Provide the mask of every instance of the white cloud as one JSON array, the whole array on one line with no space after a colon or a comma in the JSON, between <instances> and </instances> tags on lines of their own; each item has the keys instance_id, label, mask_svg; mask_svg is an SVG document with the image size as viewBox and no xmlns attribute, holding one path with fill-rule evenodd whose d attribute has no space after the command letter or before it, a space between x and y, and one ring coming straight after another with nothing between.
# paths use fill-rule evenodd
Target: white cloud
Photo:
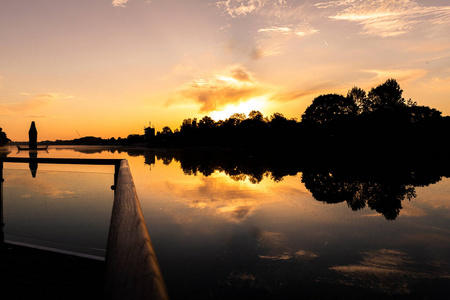
<instances>
[{"instance_id":1,"label":"white cloud","mask_svg":"<svg viewBox=\"0 0 450 300\"><path fill-rule=\"evenodd\" d=\"M273 32L287 34L293 31L291 27L289 26L283 27L279 27L274 26L267 28L259 29L258 32Z\"/></svg>"},{"instance_id":2,"label":"white cloud","mask_svg":"<svg viewBox=\"0 0 450 300\"><path fill-rule=\"evenodd\" d=\"M314 34L319 32L319 31L313 28L308 23L304 22L295 26L294 25L276 26L271 26L266 28L262 28L258 30L259 33L280 34L288 35L289 34L294 34L301 37L308 35Z\"/></svg>"},{"instance_id":3,"label":"white cloud","mask_svg":"<svg viewBox=\"0 0 450 300\"><path fill-rule=\"evenodd\" d=\"M231 18L244 17L251 14L258 13L263 15L267 15L278 16L281 14L286 14L287 1L283 0L222 0L215 3L217 8L224 14L233 17Z\"/></svg>"},{"instance_id":4,"label":"white cloud","mask_svg":"<svg viewBox=\"0 0 450 300\"><path fill-rule=\"evenodd\" d=\"M217 1L216 6L218 9L234 18L234 17L245 16L251 13L259 10L265 4L266 0L227 0L225 1Z\"/></svg>"},{"instance_id":5,"label":"white cloud","mask_svg":"<svg viewBox=\"0 0 450 300\"><path fill-rule=\"evenodd\" d=\"M389 37L398 36L407 33L413 29L414 25L421 23L438 24L450 23L450 6L423 6L412 0L341 0L316 4L316 7L323 9L340 8L337 12L328 18L336 20L341 20L359 23L363 28L363 34L385 37Z\"/></svg>"},{"instance_id":6,"label":"white cloud","mask_svg":"<svg viewBox=\"0 0 450 300\"><path fill-rule=\"evenodd\" d=\"M284 53L286 43L289 39L303 37L319 32L310 25L307 9L311 6L307 3L282 0L223 0L215 2L217 8L221 14L231 17L228 24L227 29L234 26L241 27L235 31L248 32L250 28L255 28L253 39L255 44L251 53L251 58L258 59L264 57L278 55ZM248 22L242 20L248 18Z\"/></svg>"},{"instance_id":7,"label":"white cloud","mask_svg":"<svg viewBox=\"0 0 450 300\"><path fill-rule=\"evenodd\" d=\"M128 0L113 0L112 5L116 7L126 7L126 3L127 5Z\"/></svg>"},{"instance_id":8,"label":"white cloud","mask_svg":"<svg viewBox=\"0 0 450 300\"><path fill-rule=\"evenodd\" d=\"M265 57L283 54L285 51L285 46L290 39L295 38L301 38L318 33L319 31L315 29L308 23L304 21L299 24L295 25L273 26L262 28L258 30L259 36L257 40L255 48L252 54L252 58L257 59Z\"/></svg>"}]
</instances>

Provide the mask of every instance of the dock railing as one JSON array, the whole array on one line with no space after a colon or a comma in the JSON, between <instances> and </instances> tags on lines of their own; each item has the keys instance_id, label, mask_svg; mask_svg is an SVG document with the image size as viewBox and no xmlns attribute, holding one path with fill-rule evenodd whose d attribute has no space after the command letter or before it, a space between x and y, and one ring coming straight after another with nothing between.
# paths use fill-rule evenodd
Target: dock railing
<instances>
[{"instance_id":1,"label":"dock railing","mask_svg":"<svg viewBox=\"0 0 450 300\"><path fill-rule=\"evenodd\" d=\"M0 193L1 237L0 242L4 243L3 230L3 163L29 163L62 164L107 165L114 165L115 169L114 176L114 199L106 252L106 264L105 293L106 299L169 299L167 292L145 222L132 176L127 160L115 159L82 159L46 158L0 157Z\"/></svg>"}]
</instances>

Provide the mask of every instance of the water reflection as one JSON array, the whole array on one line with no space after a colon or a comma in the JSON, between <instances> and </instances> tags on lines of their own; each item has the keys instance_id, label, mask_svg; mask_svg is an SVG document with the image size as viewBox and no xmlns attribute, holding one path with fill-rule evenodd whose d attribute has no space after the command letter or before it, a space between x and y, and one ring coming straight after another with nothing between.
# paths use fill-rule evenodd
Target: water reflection
<instances>
[{"instance_id":1,"label":"water reflection","mask_svg":"<svg viewBox=\"0 0 450 300\"><path fill-rule=\"evenodd\" d=\"M302 173L302 181L315 199L325 203L332 204L346 202L349 208L355 211L368 207L383 215L388 220L395 220L401 212L403 199L411 200L416 197L416 187L422 187L439 182L442 177L449 177L450 169L447 161L437 163L428 159L396 158L395 162L390 159L379 157L363 163L359 160L353 163L347 158L337 161L333 159L319 159L315 157L299 157L291 152L285 153L274 153L216 150L203 150L153 151L141 149L126 149L126 153L131 156L144 155L146 164L153 165L159 160L168 165L175 161L179 163L185 175L195 175L200 174L207 177L218 171L237 181L248 181L254 184L259 184L266 177L278 183L286 177ZM219 208L223 211L233 211L236 219L241 219L251 212L251 202L247 206L245 202L232 210L233 204ZM203 179L204 186L198 191L191 191L195 194L200 194L202 190L206 195L227 194L211 190L219 185L212 180ZM90 150L77 150L86 153L92 153L96 151L124 151L120 149L108 150L88 149ZM240 199L249 197L240 195L229 195L226 199ZM192 205L200 207L206 204L201 202ZM209 204L214 206L215 199L211 199Z\"/></svg>"},{"instance_id":2,"label":"water reflection","mask_svg":"<svg viewBox=\"0 0 450 300\"><path fill-rule=\"evenodd\" d=\"M153 151L142 149L77 147L69 149L58 148L50 151L52 157L125 158L129 160L142 208L171 299L425 299L441 299L450 292L449 276L450 262L449 192L448 165L407 160L394 163L366 162L359 159L359 165L336 163L332 159L278 154L223 151ZM28 201L14 218L26 222L33 216L35 202ZM104 202L96 211L89 207L76 217L84 220L91 211L93 216L111 209ZM48 176L45 164L40 164L38 178L32 180L26 165L26 179L36 184ZM64 186L66 180L56 173L45 181ZM85 180L95 189L99 182L93 174ZM396 216L400 213L394 222L387 222L384 216ZM73 208L67 205L63 210L74 216ZM23 214L23 208L28 208L31 216ZM76 199L77 204L84 196Z\"/></svg>"},{"instance_id":3,"label":"water reflection","mask_svg":"<svg viewBox=\"0 0 450 300\"><path fill-rule=\"evenodd\" d=\"M195 175L199 173L207 177L216 172L221 172L227 175L235 181L243 181L247 180L255 184L259 183L265 178L269 178L276 182L282 181L284 177L302 172L302 181L315 199L322 202L331 204L345 202L354 211L367 207L381 214L388 220L394 220L400 214L403 199L411 200L416 197L416 187L422 187L439 182L442 177L448 177L449 173L448 165L442 164L436 166L425 164L408 164L392 165L388 163L367 165L321 164L312 165L309 161L287 156L274 156L267 154L258 154L241 152L189 151L180 151L176 152L148 152L144 153L146 164L155 164L155 159L162 160L164 164L169 164L173 161L179 161L183 172L188 175ZM210 189L209 185L203 188Z\"/></svg>"},{"instance_id":4,"label":"water reflection","mask_svg":"<svg viewBox=\"0 0 450 300\"><path fill-rule=\"evenodd\" d=\"M428 264L426 269L406 253L404 252L392 249L381 249L377 250L362 252L361 259L357 264L338 266L330 268L345 276L344 283L347 285L375 289L390 294L410 294L414 288L408 283L419 278L424 279L446 278L450 272L450 268L441 262L435 261Z\"/></svg>"},{"instance_id":5,"label":"water reflection","mask_svg":"<svg viewBox=\"0 0 450 300\"><path fill-rule=\"evenodd\" d=\"M442 174L430 172L406 170L370 170L370 173L355 172L348 169L336 169L333 173L325 171L309 170L303 172L302 181L316 200L331 204L342 202L346 202L349 208L355 211L363 208L367 205L370 208L380 213L388 220L394 220L399 214L402 207L402 201L406 199L410 200L416 197L416 192L415 187L421 186L425 186L436 183L441 180Z\"/></svg>"},{"instance_id":6,"label":"water reflection","mask_svg":"<svg viewBox=\"0 0 450 300\"><path fill-rule=\"evenodd\" d=\"M109 188L113 182L113 173L109 172L104 173L102 168L94 170L82 166L43 164L37 177L38 164L36 160L38 154L37 150L15 151L15 157L30 157L30 163L20 163L2 162L2 176L4 180L0 193L2 197L2 223L6 242L41 247L55 251L68 252L97 259L103 259L105 250L113 196L113 191ZM1 148L0 155L7 156L11 153L10 148ZM39 156L49 155L49 151L40 151Z\"/></svg>"},{"instance_id":7,"label":"water reflection","mask_svg":"<svg viewBox=\"0 0 450 300\"><path fill-rule=\"evenodd\" d=\"M218 174L213 177L200 177L198 184L191 187L184 187L184 183L171 182L169 188L174 191L178 199L182 199L190 207L204 210L208 210L210 214L222 217L234 222L240 222L251 216L256 207L265 201L264 193L257 189L253 189L243 182L236 182L232 183L228 182L226 177Z\"/></svg>"}]
</instances>

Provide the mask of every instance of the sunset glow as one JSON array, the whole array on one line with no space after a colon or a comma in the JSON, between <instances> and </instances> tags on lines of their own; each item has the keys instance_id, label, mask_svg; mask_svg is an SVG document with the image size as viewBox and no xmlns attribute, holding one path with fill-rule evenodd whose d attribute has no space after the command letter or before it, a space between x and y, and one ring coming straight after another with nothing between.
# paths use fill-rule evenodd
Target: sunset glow
<instances>
[{"instance_id":1,"label":"sunset glow","mask_svg":"<svg viewBox=\"0 0 450 300\"><path fill-rule=\"evenodd\" d=\"M248 115L251 111L255 110L259 111L263 111L266 103L266 99L263 95L262 97L253 98L245 102L239 103L238 105L232 104L226 106L223 110L219 111L215 111L211 112L210 117L217 121L220 120L224 120L236 113Z\"/></svg>"},{"instance_id":2,"label":"sunset glow","mask_svg":"<svg viewBox=\"0 0 450 300\"><path fill-rule=\"evenodd\" d=\"M261 110L266 117L278 112L290 118L299 118L317 95L329 93L346 94L354 85L367 90L391 78L397 79L406 98L442 111L443 115L450 115L450 4L445 1L429 0L322 0L312 1L290 0L224 0L210 1L158 0L60 1L56 0L30 1L5 0L0 3L0 126L11 140L26 140L31 121L35 121L39 132L38 139L72 139L80 136L125 137L129 134L143 134L143 128L151 122L158 131L167 125L176 130L184 119L208 115L217 120L226 118L233 114Z\"/></svg>"}]
</instances>

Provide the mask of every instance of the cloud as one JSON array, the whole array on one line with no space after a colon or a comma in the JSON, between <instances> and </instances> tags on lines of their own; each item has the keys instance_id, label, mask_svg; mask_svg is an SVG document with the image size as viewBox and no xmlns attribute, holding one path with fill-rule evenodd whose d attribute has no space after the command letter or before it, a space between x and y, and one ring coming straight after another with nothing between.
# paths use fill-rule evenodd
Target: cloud
<instances>
[{"instance_id":1,"label":"cloud","mask_svg":"<svg viewBox=\"0 0 450 300\"><path fill-rule=\"evenodd\" d=\"M434 24L442 24L450 22L450 6L423 6L412 0L341 0L316 4L319 9L339 8L338 12L328 18L359 23L363 28L362 34L384 37L390 37L402 35L407 33L413 29L414 25L421 23Z\"/></svg>"},{"instance_id":2,"label":"cloud","mask_svg":"<svg viewBox=\"0 0 450 300\"><path fill-rule=\"evenodd\" d=\"M279 26L272 26L267 28L263 28L258 30L259 33L279 34L288 35L296 35L302 37L307 35L311 35L318 32L318 30L312 28L309 24L306 23L295 26L291 25Z\"/></svg>"},{"instance_id":3,"label":"cloud","mask_svg":"<svg viewBox=\"0 0 450 300\"><path fill-rule=\"evenodd\" d=\"M335 81L331 81L320 81L322 82L308 83L303 84L309 87L307 88L295 88L290 91L286 91L274 94L270 100L274 101L283 102L288 102L298 100L307 97L308 100L312 100L314 97L327 92L332 88L337 86Z\"/></svg>"},{"instance_id":4,"label":"cloud","mask_svg":"<svg viewBox=\"0 0 450 300\"><path fill-rule=\"evenodd\" d=\"M269 28L267 28L259 29L258 32L273 32L278 33L287 34L292 32L292 28L288 27L279 27L273 26Z\"/></svg>"},{"instance_id":5,"label":"cloud","mask_svg":"<svg viewBox=\"0 0 450 300\"><path fill-rule=\"evenodd\" d=\"M20 101L7 103L0 103L0 109L2 113L1 116L10 116L23 115L30 116L30 112L33 113L33 116L41 118L45 117L45 116L34 113L49 105L50 105L56 101L67 99L72 99L74 96L67 95L60 93L46 93L33 95L29 93L23 92L18 94L26 99Z\"/></svg>"},{"instance_id":6,"label":"cloud","mask_svg":"<svg viewBox=\"0 0 450 300\"><path fill-rule=\"evenodd\" d=\"M266 57L279 55L283 53L282 47L281 43L277 42L270 42L260 41L255 47L251 53L250 52L250 57L255 60L261 59Z\"/></svg>"},{"instance_id":7,"label":"cloud","mask_svg":"<svg viewBox=\"0 0 450 300\"><path fill-rule=\"evenodd\" d=\"M250 54L251 58L255 59L282 54L285 50L286 42L293 38L305 37L318 32L318 30L314 29L308 21L308 14L305 9L309 5L302 3L293 4L283 0L228 0L226 1L217 1L216 6L222 15L231 17L228 24L227 29L234 26L243 28L237 28L236 31L244 32L249 32L252 36L246 39L254 40L255 44ZM247 18L247 22L241 20ZM240 20L233 20L239 18Z\"/></svg>"},{"instance_id":8,"label":"cloud","mask_svg":"<svg viewBox=\"0 0 450 300\"><path fill-rule=\"evenodd\" d=\"M216 1L216 7L224 13L234 18L241 16L245 16L251 13L255 12L259 10L266 4L267 0L228 0L224 1Z\"/></svg>"},{"instance_id":9,"label":"cloud","mask_svg":"<svg viewBox=\"0 0 450 300\"><path fill-rule=\"evenodd\" d=\"M44 93L42 94L38 94L33 97L36 99L47 99L52 100L67 99L71 99L74 97L70 95L65 95L61 93ZM21 93L27 95L29 93Z\"/></svg>"},{"instance_id":10,"label":"cloud","mask_svg":"<svg viewBox=\"0 0 450 300\"><path fill-rule=\"evenodd\" d=\"M113 0L112 5L116 7L126 7L126 3L127 5L128 0Z\"/></svg>"},{"instance_id":11,"label":"cloud","mask_svg":"<svg viewBox=\"0 0 450 300\"><path fill-rule=\"evenodd\" d=\"M411 80L415 80L423 77L427 75L427 71L422 69L391 69L387 70L366 70L367 73L374 73L374 79L373 77L374 84L379 84L384 81L390 78L395 78L397 81L402 82Z\"/></svg>"},{"instance_id":12,"label":"cloud","mask_svg":"<svg viewBox=\"0 0 450 300\"><path fill-rule=\"evenodd\" d=\"M299 24L295 25L271 26L259 29L257 30L260 35L255 47L251 54L251 58L256 59L283 54L285 51L284 47L288 41L294 38L304 37L318 33L319 31L313 28L310 24L304 21Z\"/></svg>"},{"instance_id":13,"label":"cloud","mask_svg":"<svg viewBox=\"0 0 450 300\"><path fill-rule=\"evenodd\" d=\"M235 66L215 75L209 79L196 79L185 83L181 89L179 98L189 99L200 105L200 112L204 113L222 109L229 104L237 104L265 94L267 90L253 78L251 73L241 66Z\"/></svg>"}]
</instances>

